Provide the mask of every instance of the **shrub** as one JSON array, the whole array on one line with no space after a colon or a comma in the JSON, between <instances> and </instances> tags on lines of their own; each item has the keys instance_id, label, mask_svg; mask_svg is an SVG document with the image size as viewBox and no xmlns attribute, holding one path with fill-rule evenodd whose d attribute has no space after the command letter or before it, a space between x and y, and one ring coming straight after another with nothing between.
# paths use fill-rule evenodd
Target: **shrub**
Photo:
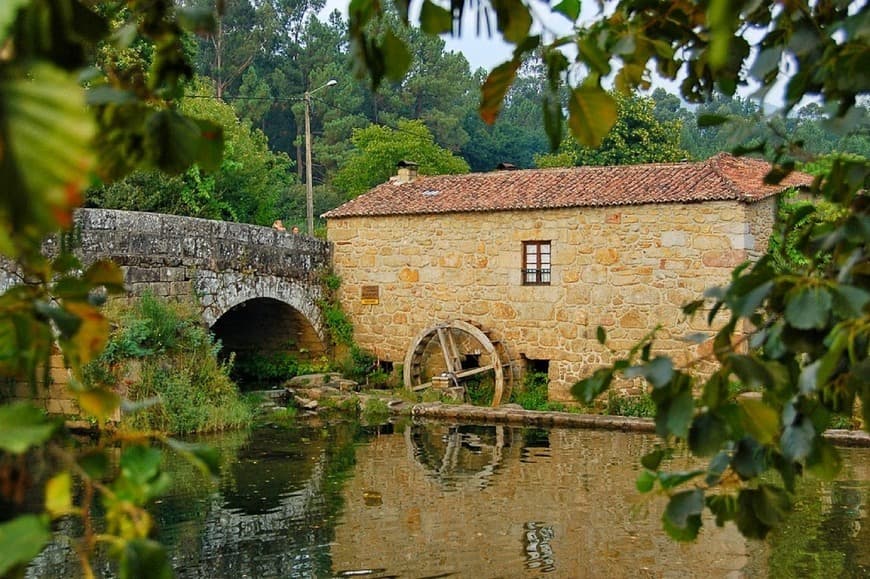
<instances>
[{"instance_id":1,"label":"shrub","mask_svg":"<svg viewBox=\"0 0 870 579\"><path fill-rule=\"evenodd\" d=\"M627 396L612 390L608 391L607 402L605 413L609 415L635 417L654 417L656 412L656 406L649 393L644 391L641 395Z\"/></svg>"},{"instance_id":2,"label":"shrub","mask_svg":"<svg viewBox=\"0 0 870 579\"><path fill-rule=\"evenodd\" d=\"M541 372L530 372L525 374L522 385L520 389L515 389L511 394L510 401L517 404L528 410L549 410L548 393L549 377L547 373Z\"/></svg>"},{"instance_id":3,"label":"shrub","mask_svg":"<svg viewBox=\"0 0 870 579\"><path fill-rule=\"evenodd\" d=\"M390 414L389 408L386 402L379 398L369 398L366 402L362 412L362 416L365 421L370 424L381 423L386 421Z\"/></svg>"},{"instance_id":4,"label":"shrub","mask_svg":"<svg viewBox=\"0 0 870 579\"><path fill-rule=\"evenodd\" d=\"M253 413L252 406L242 399L237 388L229 376L229 367L218 362L217 355L220 345L202 324L197 313L191 307L177 303L168 303L147 294L131 306L119 312L119 323L111 333L108 345L101 356L87 367L84 373L85 383L115 385L123 382L127 389L126 395L129 400L142 403L143 409L122 415L122 425L137 429L178 433L211 432L240 427L249 423Z\"/></svg>"}]
</instances>

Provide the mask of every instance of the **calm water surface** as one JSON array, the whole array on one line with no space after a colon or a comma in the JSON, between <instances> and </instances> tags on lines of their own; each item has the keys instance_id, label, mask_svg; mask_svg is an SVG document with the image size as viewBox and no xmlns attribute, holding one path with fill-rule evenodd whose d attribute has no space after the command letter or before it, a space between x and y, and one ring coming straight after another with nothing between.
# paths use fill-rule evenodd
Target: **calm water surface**
<instances>
[{"instance_id":1,"label":"calm water surface","mask_svg":"<svg viewBox=\"0 0 870 579\"><path fill-rule=\"evenodd\" d=\"M841 449L846 465L837 482L807 481L800 494L798 512L766 544L745 541L731 525L719 530L708 519L696 544L676 544L665 537L659 524L664 501L639 496L634 487L639 457L654 446L654 437L613 432L425 423L368 427L348 422L283 428L272 427L222 436L210 442L220 447L227 464L220 485L210 488L187 463L171 461L176 483L173 493L154 505L162 542L169 544L174 567L180 577L325 577L402 578L623 577L870 577L870 449ZM79 574L73 553L60 535L32 566L29 575L65 577ZM673 469L689 466L676 459ZM111 568L102 563L101 570L111 576Z\"/></svg>"}]
</instances>

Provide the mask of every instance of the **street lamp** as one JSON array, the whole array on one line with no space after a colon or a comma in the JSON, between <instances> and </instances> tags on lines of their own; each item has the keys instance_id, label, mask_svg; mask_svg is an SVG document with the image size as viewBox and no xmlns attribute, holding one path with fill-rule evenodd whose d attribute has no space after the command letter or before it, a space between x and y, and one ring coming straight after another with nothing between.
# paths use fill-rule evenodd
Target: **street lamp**
<instances>
[{"instance_id":1,"label":"street lamp","mask_svg":"<svg viewBox=\"0 0 870 579\"><path fill-rule=\"evenodd\" d=\"M311 141L310 118L310 107L311 95L320 90L337 84L337 80L331 79L323 85L313 90L304 92L305 116L306 170L306 193L307 215L307 232L309 236L314 236L313 199L312 174L311 159Z\"/></svg>"}]
</instances>

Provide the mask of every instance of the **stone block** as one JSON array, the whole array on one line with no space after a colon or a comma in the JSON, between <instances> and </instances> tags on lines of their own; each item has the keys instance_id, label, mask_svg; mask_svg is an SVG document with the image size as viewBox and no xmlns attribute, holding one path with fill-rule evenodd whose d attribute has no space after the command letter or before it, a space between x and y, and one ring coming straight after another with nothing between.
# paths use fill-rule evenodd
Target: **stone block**
<instances>
[{"instance_id":1,"label":"stone block","mask_svg":"<svg viewBox=\"0 0 870 579\"><path fill-rule=\"evenodd\" d=\"M661 240L662 247L686 247L686 233L683 231L666 231L662 233Z\"/></svg>"},{"instance_id":2,"label":"stone block","mask_svg":"<svg viewBox=\"0 0 870 579\"><path fill-rule=\"evenodd\" d=\"M704 254L702 258L703 265L710 267L733 268L742 263L746 260L747 256L746 252L742 250L726 250L722 251L711 251Z\"/></svg>"}]
</instances>

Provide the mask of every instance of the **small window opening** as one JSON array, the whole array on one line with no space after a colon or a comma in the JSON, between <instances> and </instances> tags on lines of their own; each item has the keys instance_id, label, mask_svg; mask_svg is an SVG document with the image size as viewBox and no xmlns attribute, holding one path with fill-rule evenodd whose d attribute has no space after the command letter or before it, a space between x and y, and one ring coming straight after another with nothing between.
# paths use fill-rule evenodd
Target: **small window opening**
<instances>
[{"instance_id":1,"label":"small window opening","mask_svg":"<svg viewBox=\"0 0 870 579\"><path fill-rule=\"evenodd\" d=\"M551 277L551 241L523 241L523 264L522 277L524 285L550 285Z\"/></svg>"}]
</instances>

